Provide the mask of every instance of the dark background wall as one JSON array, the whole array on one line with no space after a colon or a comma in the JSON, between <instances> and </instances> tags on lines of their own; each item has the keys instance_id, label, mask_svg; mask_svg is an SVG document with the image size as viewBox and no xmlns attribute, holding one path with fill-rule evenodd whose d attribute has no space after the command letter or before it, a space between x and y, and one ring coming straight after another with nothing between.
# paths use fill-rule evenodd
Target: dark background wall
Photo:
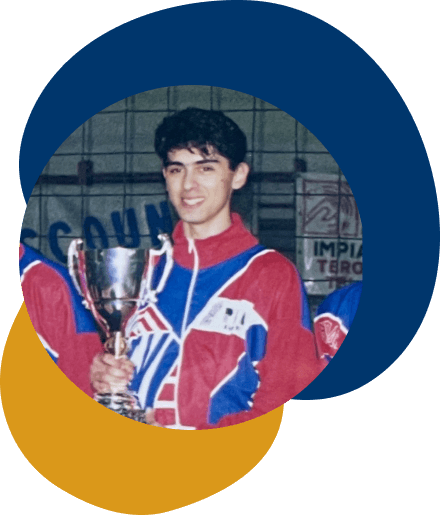
<instances>
[{"instance_id":1,"label":"dark background wall","mask_svg":"<svg viewBox=\"0 0 440 515\"><path fill-rule=\"evenodd\" d=\"M341 274L340 263L345 257L327 249L326 279L306 267L306 245L315 233L306 231L307 209L326 204L324 213L330 209L336 221L331 230L322 222L322 234L328 238L326 245L334 244L334 248L345 248L343 244L362 243L360 221L355 202L345 178L334 159L316 137L296 120L274 106L247 94L210 86L176 86L146 92L124 99L98 113L81 126L61 145L42 172L28 204L23 223L22 240L55 261L65 262L69 241L75 237L86 237L93 247L121 245L149 247L161 223L165 229L177 219L167 202L159 161L153 150L154 131L165 115L190 106L208 109L221 109L239 125L247 136L248 146L247 160L253 170L246 188L235 194L232 208L240 213L251 231L266 245L275 248L295 262L306 281L312 312L324 296L346 281L362 280L361 258L355 273ZM344 233L344 225L355 216L359 223L356 233ZM303 180L320 183L318 189L308 191ZM320 227L319 216L314 222L314 230ZM339 282L326 280L333 275L339 277Z\"/></svg>"}]
</instances>

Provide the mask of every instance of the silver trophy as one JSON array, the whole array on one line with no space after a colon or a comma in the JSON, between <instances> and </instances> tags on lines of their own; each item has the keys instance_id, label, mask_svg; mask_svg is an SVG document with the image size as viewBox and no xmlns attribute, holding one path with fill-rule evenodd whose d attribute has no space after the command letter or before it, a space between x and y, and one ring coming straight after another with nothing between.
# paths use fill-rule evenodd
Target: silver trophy
<instances>
[{"instance_id":1,"label":"silver trophy","mask_svg":"<svg viewBox=\"0 0 440 515\"><path fill-rule=\"evenodd\" d=\"M117 359L126 355L129 349L125 331L127 322L135 313L139 300L149 298L154 301L158 292L162 289L166 278L162 277L158 287L154 292L151 288L152 259L167 251L167 265L171 246L169 235L163 234L158 236L162 242L162 250L129 249L120 247L98 250L85 250L82 239L74 239L69 246L68 259L69 272L78 291L83 298L86 305L105 334L106 340L104 345L105 351L113 354ZM145 423L145 411L140 408L136 399L129 390L95 394L95 400L110 409L129 418Z\"/></svg>"}]
</instances>

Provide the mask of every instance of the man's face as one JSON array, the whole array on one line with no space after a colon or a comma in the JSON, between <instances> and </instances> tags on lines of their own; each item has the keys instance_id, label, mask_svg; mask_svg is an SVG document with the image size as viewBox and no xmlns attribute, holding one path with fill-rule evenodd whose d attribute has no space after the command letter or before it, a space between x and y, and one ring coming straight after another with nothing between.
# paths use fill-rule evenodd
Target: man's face
<instances>
[{"instance_id":1,"label":"man's face","mask_svg":"<svg viewBox=\"0 0 440 515\"><path fill-rule=\"evenodd\" d=\"M203 239L220 233L227 229L231 223L230 216L230 202L232 191L240 188L245 184L249 168L246 163L241 163L234 172L230 169L228 160L214 151L207 155L196 149L180 149L169 152L168 157L168 164L163 170L169 197L184 225L185 234L191 238Z\"/></svg>"}]
</instances>

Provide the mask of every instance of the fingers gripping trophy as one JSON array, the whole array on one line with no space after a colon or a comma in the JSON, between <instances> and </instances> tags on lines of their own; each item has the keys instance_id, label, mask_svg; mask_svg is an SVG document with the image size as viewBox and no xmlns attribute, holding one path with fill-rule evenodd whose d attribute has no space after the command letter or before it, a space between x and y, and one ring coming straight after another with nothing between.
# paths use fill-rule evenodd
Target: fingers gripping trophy
<instances>
[{"instance_id":1,"label":"fingers gripping trophy","mask_svg":"<svg viewBox=\"0 0 440 515\"><path fill-rule=\"evenodd\" d=\"M161 250L131 249L120 247L96 250L84 250L83 240L77 238L71 242L68 252L68 262L69 272L78 291L83 298L86 305L105 334L106 340L104 345L105 351L114 355L117 360L129 353L129 343L125 331L128 320L135 314L138 303L142 300L154 299L163 288L172 262L172 249L170 236L166 234L160 234L159 238L162 243ZM140 408L136 397L125 388L122 392L118 387L112 391L95 394L95 400L110 409L129 418L146 423L146 412ZM151 287L154 258L166 253L167 264L157 287L153 292Z\"/></svg>"}]
</instances>

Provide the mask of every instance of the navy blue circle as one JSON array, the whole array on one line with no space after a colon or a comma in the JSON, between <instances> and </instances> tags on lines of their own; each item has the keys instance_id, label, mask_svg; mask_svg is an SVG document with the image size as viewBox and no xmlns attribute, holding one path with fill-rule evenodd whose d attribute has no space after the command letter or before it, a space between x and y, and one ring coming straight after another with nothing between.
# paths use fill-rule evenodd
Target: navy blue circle
<instances>
[{"instance_id":1,"label":"navy blue circle","mask_svg":"<svg viewBox=\"0 0 440 515\"><path fill-rule=\"evenodd\" d=\"M415 334L426 312L434 287L439 255L439 215L434 183L427 156L416 126L404 102L385 74L363 50L335 28L307 14L288 7L258 2L209 2L173 8L139 18L108 32L85 47L64 65L45 88L31 113L23 137L20 158L20 172L24 197L28 200L38 176L61 143L78 127L100 110L124 98L146 90L175 85L210 85L241 91L265 100L284 110L308 128L325 146L340 166L354 193L363 224L364 252L364 286L358 313L344 344L328 368L296 398L303 399L324 398L342 394L362 386L383 372L404 350Z\"/></svg>"}]
</instances>

